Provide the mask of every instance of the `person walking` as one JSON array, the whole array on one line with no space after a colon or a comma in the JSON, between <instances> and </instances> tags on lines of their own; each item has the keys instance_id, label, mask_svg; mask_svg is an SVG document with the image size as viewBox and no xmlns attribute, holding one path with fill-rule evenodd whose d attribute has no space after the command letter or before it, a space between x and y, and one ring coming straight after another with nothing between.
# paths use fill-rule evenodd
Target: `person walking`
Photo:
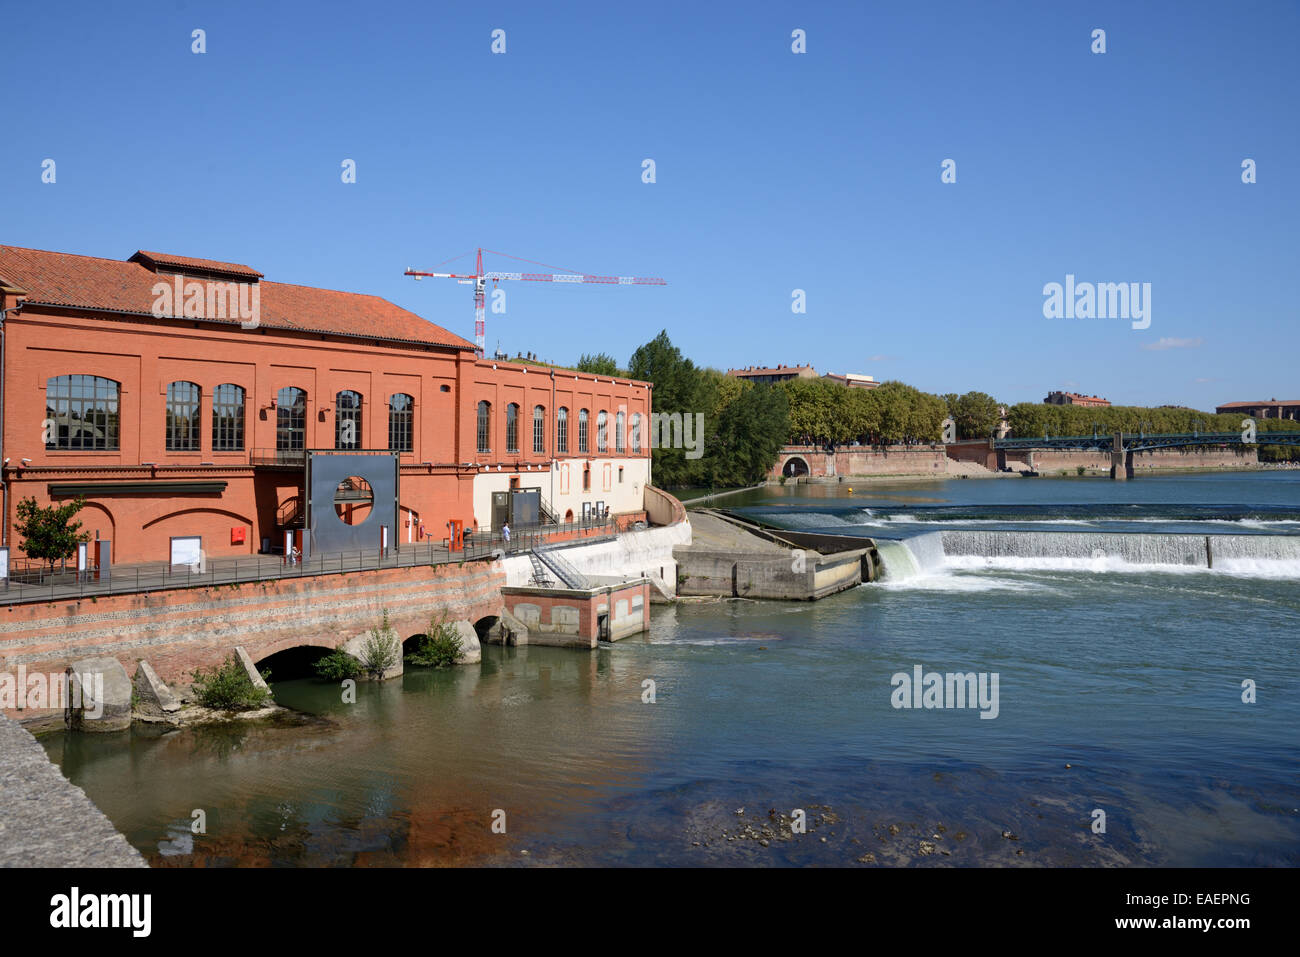
<instances>
[{"instance_id":1,"label":"person walking","mask_svg":"<svg viewBox=\"0 0 1300 957\"><path fill-rule=\"evenodd\" d=\"M511 533L508 523L503 523L502 530L503 539L506 551L510 551Z\"/></svg>"}]
</instances>

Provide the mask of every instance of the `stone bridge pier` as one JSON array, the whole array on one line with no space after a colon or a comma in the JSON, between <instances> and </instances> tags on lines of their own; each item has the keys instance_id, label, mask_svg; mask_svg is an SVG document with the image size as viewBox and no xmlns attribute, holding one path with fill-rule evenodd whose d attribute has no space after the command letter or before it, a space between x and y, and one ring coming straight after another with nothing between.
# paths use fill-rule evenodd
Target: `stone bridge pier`
<instances>
[{"instance_id":1,"label":"stone bridge pier","mask_svg":"<svg viewBox=\"0 0 1300 957\"><path fill-rule=\"evenodd\" d=\"M1110 476L1112 480L1123 481L1132 478L1134 474L1133 457L1133 452L1124 450L1122 432L1115 432L1111 455L1111 463Z\"/></svg>"}]
</instances>

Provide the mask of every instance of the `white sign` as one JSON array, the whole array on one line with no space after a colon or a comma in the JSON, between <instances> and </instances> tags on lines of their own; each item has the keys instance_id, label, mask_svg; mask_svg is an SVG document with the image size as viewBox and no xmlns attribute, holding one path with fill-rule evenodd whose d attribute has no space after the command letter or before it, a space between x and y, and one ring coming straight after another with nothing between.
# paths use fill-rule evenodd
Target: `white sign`
<instances>
[{"instance_id":1,"label":"white sign","mask_svg":"<svg viewBox=\"0 0 1300 957\"><path fill-rule=\"evenodd\" d=\"M171 553L170 562L172 566L182 565L195 566L199 565L201 552L201 536L171 538Z\"/></svg>"},{"instance_id":2,"label":"white sign","mask_svg":"<svg viewBox=\"0 0 1300 957\"><path fill-rule=\"evenodd\" d=\"M0 547L0 579L9 579L9 546Z\"/></svg>"}]
</instances>

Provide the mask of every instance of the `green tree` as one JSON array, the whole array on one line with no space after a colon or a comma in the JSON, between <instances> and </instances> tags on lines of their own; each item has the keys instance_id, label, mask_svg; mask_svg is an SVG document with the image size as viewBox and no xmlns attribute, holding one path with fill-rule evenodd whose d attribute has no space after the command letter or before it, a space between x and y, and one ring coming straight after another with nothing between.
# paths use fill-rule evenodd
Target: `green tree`
<instances>
[{"instance_id":1,"label":"green tree","mask_svg":"<svg viewBox=\"0 0 1300 957\"><path fill-rule=\"evenodd\" d=\"M40 507L34 498L26 498L17 503L15 528L24 539L23 548L28 556L46 561L51 570L58 561L69 559L76 553L78 544L89 540L89 533L79 531L83 523L71 520L85 506L85 498L80 496L67 504Z\"/></svg>"},{"instance_id":2,"label":"green tree","mask_svg":"<svg viewBox=\"0 0 1300 957\"><path fill-rule=\"evenodd\" d=\"M652 410L656 415L680 415L684 421L689 416L693 431L697 413L705 416L706 436L708 427L707 414L712 407L702 372L674 346L665 330L633 352L629 365L629 376L653 383ZM686 486L694 477L697 481L701 469L693 464L696 460L687 460L685 448L664 448L656 435L656 446L652 453L653 476L656 484L667 487Z\"/></svg>"},{"instance_id":3,"label":"green tree","mask_svg":"<svg viewBox=\"0 0 1300 957\"><path fill-rule=\"evenodd\" d=\"M619 369L616 359L607 353L602 352L594 354L583 354L579 359L576 366L576 371L589 374L615 377L623 375L623 371Z\"/></svg>"},{"instance_id":4,"label":"green tree","mask_svg":"<svg viewBox=\"0 0 1300 957\"><path fill-rule=\"evenodd\" d=\"M785 390L774 386L742 383L734 398L722 408L706 435L706 453L700 463L708 476L700 476L712 486L738 486L754 484L762 480L777 461L779 451L785 443L789 431L788 400Z\"/></svg>"},{"instance_id":5,"label":"green tree","mask_svg":"<svg viewBox=\"0 0 1300 957\"><path fill-rule=\"evenodd\" d=\"M1000 403L990 395L977 391L972 391L959 396L951 394L944 397L948 416L952 417L956 425L958 437L963 439L988 438L996 430L999 420Z\"/></svg>"}]
</instances>

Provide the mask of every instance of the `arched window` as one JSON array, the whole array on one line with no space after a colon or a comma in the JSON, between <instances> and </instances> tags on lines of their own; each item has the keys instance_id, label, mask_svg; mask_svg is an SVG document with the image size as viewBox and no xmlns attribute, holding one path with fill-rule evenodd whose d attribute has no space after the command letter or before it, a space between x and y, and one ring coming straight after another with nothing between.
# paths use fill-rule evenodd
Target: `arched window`
<instances>
[{"instance_id":1,"label":"arched window","mask_svg":"<svg viewBox=\"0 0 1300 957\"><path fill-rule=\"evenodd\" d=\"M490 423L491 419L491 404L485 400L478 403L477 412L477 452L482 453L489 453L491 449Z\"/></svg>"},{"instance_id":2,"label":"arched window","mask_svg":"<svg viewBox=\"0 0 1300 957\"><path fill-rule=\"evenodd\" d=\"M244 439L245 391L241 386L233 384L220 384L213 392L212 400L213 424L213 451L242 451L244 447Z\"/></svg>"},{"instance_id":3,"label":"arched window","mask_svg":"<svg viewBox=\"0 0 1300 957\"><path fill-rule=\"evenodd\" d=\"M623 453L626 449L626 413L620 410L616 415L615 432L615 439L616 449L618 453Z\"/></svg>"},{"instance_id":4,"label":"arched window","mask_svg":"<svg viewBox=\"0 0 1300 957\"><path fill-rule=\"evenodd\" d=\"M557 412L556 425L556 450L557 454L567 454L569 450L568 437L568 423L567 425L568 412L567 407L560 407Z\"/></svg>"},{"instance_id":5,"label":"arched window","mask_svg":"<svg viewBox=\"0 0 1300 957\"><path fill-rule=\"evenodd\" d=\"M518 453L518 417L519 407L515 402L507 405L506 416L506 452L511 453Z\"/></svg>"},{"instance_id":6,"label":"arched window","mask_svg":"<svg viewBox=\"0 0 1300 957\"><path fill-rule=\"evenodd\" d=\"M534 454L545 454L545 429L544 424L545 414L545 410L543 406L539 405L534 407L533 420L533 450Z\"/></svg>"},{"instance_id":7,"label":"arched window","mask_svg":"<svg viewBox=\"0 0 1300 957\"><path fill-rule=\"evenodd\" d=\"M598 413L597 422L597 451L603 453L608 451L608 431L607 412L602 410Z\"/></svg>"},{"instance_id":8,"label":"arched window","mask_svg":"<svg viewBox=\"0 0 1300 957\"><path fill-rule=\"evenodd\" d=\"M47 449L75 449L118 450L120 421L120 383L97 376L74 374L54 377L47 379L45 436Z\"/></svg>"},{"instance_id":9,"label":"arched window","mask_svg":"<svg viewBox=\"0 0 1300 957\"><path fill-rule=\"evenodd\" d=\"M305 449L305 433L307 394L304 390L293 387L284 387L277 392L277 420L276 447L278 451L300 451Z\"/></svg>"},{"instance_id":10,"label":"arched window","mask_svg":"<svg viewBox=\"0 0 1300 957\"><path fill-rule=\"evenodd\" d=\"M640 413L634 413L632 417L632 427L631 440L633 452L641 452L641 422L642 418Z\"/></svg>"},{"instance_id":11,"label":"arched window","mask_svg":"<svg viewBox=\"0 0 1300 957\"><path fill-rule=\"evenodd\" d=\"M361 415L362 397L358 392L344 389L336 394L335 404L336 416L336 430L335 445L336 449L348 449L353 450L362 448L362 419Z\"/></svg>"},{"instance_id":12,"label":"arched window","mask_svg":"<svg viewBox=\"0 0 1300 957\"><path fill-rule=\"evenodd\" d=\"M410 394L395 394L389 397L389 449L404 452L413 451L413 412L414 400Z\"/></svg>"},{"instance_id":13,"label":"arched window","mask_svg":"<svg viewBox=\"0 0 1300 957\"><path fill-rule=\"evenodd\" d=\"M580 409L578 423L578 453L589 453L589 416L588 409Z\"/></svg>"},{"instance_id":14,"label":"arched window","mask_svg":"<svg viewBox=\"0 0 1300 957\"><path fill-rule=\"evenodd\" d=\"M167 388L165 422L167 451L198 451L200 447L200 388L195 382L177 381L169 384Z\"/></svg>"}]
</instances>

